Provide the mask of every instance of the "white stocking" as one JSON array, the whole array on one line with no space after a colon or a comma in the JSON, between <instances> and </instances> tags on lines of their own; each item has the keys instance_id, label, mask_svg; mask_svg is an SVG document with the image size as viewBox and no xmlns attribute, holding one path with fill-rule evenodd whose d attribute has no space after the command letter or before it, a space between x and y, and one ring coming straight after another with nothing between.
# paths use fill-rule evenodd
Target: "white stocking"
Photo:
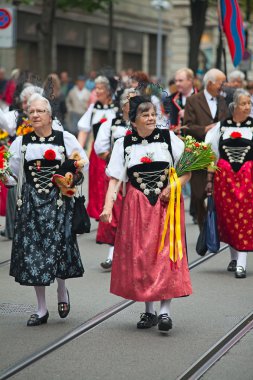
<instances>
[{"instance_id":1,"label":"white stocking","mask_svg":"<svg viewBox=\"0 0 253 380\"><path fill-rule=\"evenodd\" d=\"M38 313L39 318L43 317L47 312L47 309L45 295L45 286L36 286L34 287L36 294L38 306L38 309L36 313L37 315Z\"/></svg>"},{"instance_id":2,"label":"white stocking","mask_svg":"<svg viewBox=\"0 0 253 380\"><path fill-rule=\"evenodd\" d=\"M145 302L145 312L153 314L155 314L154 306L154 302Z\"/></svg>"},{"instance_id":3,"label":"white stocking","mask_svg":"<svg viewBox=\"0 0 253 380\"><path fill-rule=\"evenodd\" d=\"M238 251L238 252L237 266L241 266L245 269L244 270L246 269L247 259L247 252Z\"/></svg>"},{"instance_id":4,"label":"white stocking","mask_svg":"<svg viewBox=\"0 0 253 380\"><path fill-rule=\"evenodd\" d=\"M112 261L113 260L114 246L111 246L109 249L109 251L107 259Z\"/></svg>"},{"instance_id":5,"label":"white stocking","mask_svg":"<svg viewBox=\"0 0 253 380\"><path fill-rule=\"evenodd\" d=\"M238 258L238 251L233 248L231 246L229 247L230 249L231 260L237 260Z\"/></svg>"},{"instance_id":6,"label":"white stocking","mask_svg":"<svg viewBox=\"0 0 253 380\"><path fill-rule=\"evenodd\" d=\"M65 284L65 280L58 278L56 278L58 285L57 291L58 295L58 302L64 302L68 303L68 298Z\"/></svg>"},{"instance_id":7,"label":"white stocking","mask_svg":"<svg viewBox=\"0 0 253 380\"><path fill-rule=\"evenodd\" d=\"M168 314L169 317L170 315L170 311L171 299L167 300L162 300L161 303L160 310L160 314Z\"/></svg>"}]
</instances>

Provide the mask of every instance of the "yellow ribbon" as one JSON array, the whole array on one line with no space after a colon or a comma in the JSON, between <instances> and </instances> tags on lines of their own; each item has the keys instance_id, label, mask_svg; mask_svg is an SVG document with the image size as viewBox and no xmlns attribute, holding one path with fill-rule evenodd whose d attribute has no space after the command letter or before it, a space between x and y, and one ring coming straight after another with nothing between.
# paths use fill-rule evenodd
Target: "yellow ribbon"
<instances>
[{"instance_id":1,"label":"yellow ribbon","mask_svg":"<svg viewBox=\"0 0 253 380\"><path fill-rule=\"evenodd\" d=\"M180 209L181 184L174 168L173 167L169 169L170 191L170 199L166 213L163 231L160 245L159 250L159 254L163 250L164 246L165 238L167 233L168 227L168 223L170 222L169 240L170 248L170 252L169 256L172 261L175 262L179 259L181 260L183 256L182 242L181 237Z\"/></svg>"}]
</instances>

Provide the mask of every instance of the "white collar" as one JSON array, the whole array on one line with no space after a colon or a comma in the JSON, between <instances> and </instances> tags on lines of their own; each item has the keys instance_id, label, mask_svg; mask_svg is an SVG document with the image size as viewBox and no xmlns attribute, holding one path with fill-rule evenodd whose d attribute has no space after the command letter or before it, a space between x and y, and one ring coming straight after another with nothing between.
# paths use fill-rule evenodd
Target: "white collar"
<instances>
[{"instance_id":1,"label":"white collar","mask_svg":"<svg viewBox=\"0 0 253 380\"><path fill-rule=\"evenodd\" d=\"M205 88L204 90L204 94L206 98L206 99L208 102L212 100L216 100L216 98L211 95Z\"/></svg>"}]
</instances>

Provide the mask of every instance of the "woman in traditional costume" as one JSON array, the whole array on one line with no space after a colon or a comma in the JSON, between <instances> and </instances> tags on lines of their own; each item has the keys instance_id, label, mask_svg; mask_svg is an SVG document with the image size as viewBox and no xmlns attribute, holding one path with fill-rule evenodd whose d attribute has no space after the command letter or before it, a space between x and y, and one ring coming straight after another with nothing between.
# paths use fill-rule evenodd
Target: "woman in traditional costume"
<instances>
[{"instance_id":1,"label":"woman in traditional costume","mask_svg":"<svg viewBox=\"0 0 253 380\"><path fill-rule=\"evenodd\" d=\"M36 326L47 322L49 315L46 304L45 287L50 285L56 278L58 283L58 312L61 318L65 318L68 314L70 309L69 295L65 285L65 279L83 276L84 272L77 243L76 237L71 231L73 212L73 200L62 195L52 181L52 176L60 166L75 150L86 162L83 170L88 170L88 159L82 148L74 136L70 133L57 131L52 129L52 112L51 107L47 99L38 94L34 94L28 99L28 115L34 131L26 135L17 137L11 146L10 151L12 155L9 162L13 177L8 178L7 185L16 184L14 178L18 178L17 195L18 195L11 258L10 273L20 285L34 286L37 298L38 306L37 312L30 317L27 323L28 326Z\"/></svg>"},{"instance_id":2,"label":"woman in traditional costume","mask_svg":"<svg viewBox=\"0 0 253 380\"><path fill-rule=\"evenodd\" d=\"M213 193L216 207L218 228L220 240L230 245L231 260L227 268L228 271L235 272L235 278L246 278L246 270L247 252L253 250L252 232L253 220L253 119L249 117L251 110L251 95L245 90L241 89L237 89L234 94L233 101L230 105L230 109L232 116L228 118L223 122L218 124L207 133L205 141L211 144L212 148L217 156L217 162L218 170L214 172L209 171L207 178L207 193Z\"/></svg>"},{"instance_id":3,"label":"woman in traditional costume","mask_svg":"<svg viewBox=\"0 0 253 380\"><path fill-rule=\"evenodd\" d=\"M0 128L8 133L10 138L10 143L18 136L26 134L31 132L32 130L28 116L27 111L28 98L34 94L42 94L44 89L38 86L30 85L23 89L19 96L20 102L20 109L14 109L10 111L4 112L0 109ZM16 205L16 188L15 186L8 190L6 213L6 217L5 230L1 231L1 235L9 239L13 239L14 221ZM58 120L54 118L53 123L53 129L63 131L63 127Z\"/></svg>"},{"instance_id":4,"label":"woman in traditional costume","mask_svg":"<svg viewBox=\"0 0 253 380\"><path fill-rule=\"evenodd\" d=\"M137 90L131 88L129 89L125 89L120 99L120 107L123 113L118 113L112 121L107 121L101 125L94 146L95 151L97 155L108 163L109 161L114 144L118 139L132 133L131 130L131 125L129 119L129 98L138 94ZM106 244L110 245L108 256L106 260L99 265L105 270L111 270L112 264L114 247L116 232L121 211L122 197L122 191L119 191L117 198L114 204L112 217L112 221L108 223L99 222L96 239L97 244ZM105 195L109 184L109 177L105 176Z\"/></svg>"},{"instance_id":5,"label":"woman in traditional costume","mask_svg":"<svg viewBox=\"0 0 253 380\"><path fill-rule=\"evenodd\" d=\"M78 122L78 130L79 128L78 140L83 147L85 147L88 136L91 131L93 132L93 137L95 142L100 126L106 121L111 122L115 116L118 109L112 101L112 95L113 91L108 78L100 76L95 79L95 85L97 100L95 104L91 104L86 112ZM87 211L90 217L98 220L103 208L105 193L105 175L106 161L97 156L94 149L94 143L93 141L90 157L89 179L88 198L88 202Z\"/></svg>"},{"instance_id":6,"label":"woman in traditional costume","mask_svg":"<svg viewBox=\"0 0 253 380\"><path fill-rule=\"evenodd\" d=\"M171 299L190 295L192 291L186 251L184 213L183 196L177 210L181 218L177 230L181 228L181 238L179 242L175 242L175 238L171 239L170 232L165 235L163 248L161 242L164 234L165 220L170 194L170 186L168 182L168 175L177 163L184 150L184 143L174 133L167 130L161 130L156 127L156 110L148 97L136 96L130 99L130 108L129 117L133 127L133 134L116 141L106 173L111 178L106 198L104 209L101 215L101 220L106 223L111 220L115 192L121 180L128 181L126 195L123 201L120 219L116 235L111 280L111 292L127 299L145 302L146 309L136 327L142 329L149 328L158 324L159 331L166 332L172 328L170 309ZM158 318L154 308L154 301L162 301ZM183 185L190 179L189 173L176 180ZM179 191L180 187L178 183L177 187Z\"/></svg>"}]
</instances>

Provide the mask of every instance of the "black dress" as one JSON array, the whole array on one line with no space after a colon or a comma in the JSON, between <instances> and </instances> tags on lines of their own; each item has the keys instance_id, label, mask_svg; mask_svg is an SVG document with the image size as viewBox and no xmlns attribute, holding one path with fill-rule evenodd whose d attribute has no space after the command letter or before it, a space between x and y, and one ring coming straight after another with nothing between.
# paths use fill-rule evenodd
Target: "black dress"
<instances>
[{"instance_id":1,"label":"black dress","mask_svg":"<svg viewBox=\"0 0 253 380\"><path fill-rule=\"evenodd\" d=\"M63 279L83 276L84 271L76 238L72 231L73 201L71 198L60 196L58 188L53 185L51 181L52 176L61 163L59 160L46 160L42 158L41 160L32 160L28 161L24 160L24 182L22 186L22 195L18 202L18 206L16 212L13 243L11 257L10 275L14 277L21 285L42 286L50 285L56 277ZM63 133L58 131L53 131L51 136L44 139L43 144L58 145L65 149L64 144ZM33 133L23 136L23 147L26 146L28 150L30 145L34 143L36 135ZM39 144L38 137L35 143Z\"/></svg>"}]
</instances>

